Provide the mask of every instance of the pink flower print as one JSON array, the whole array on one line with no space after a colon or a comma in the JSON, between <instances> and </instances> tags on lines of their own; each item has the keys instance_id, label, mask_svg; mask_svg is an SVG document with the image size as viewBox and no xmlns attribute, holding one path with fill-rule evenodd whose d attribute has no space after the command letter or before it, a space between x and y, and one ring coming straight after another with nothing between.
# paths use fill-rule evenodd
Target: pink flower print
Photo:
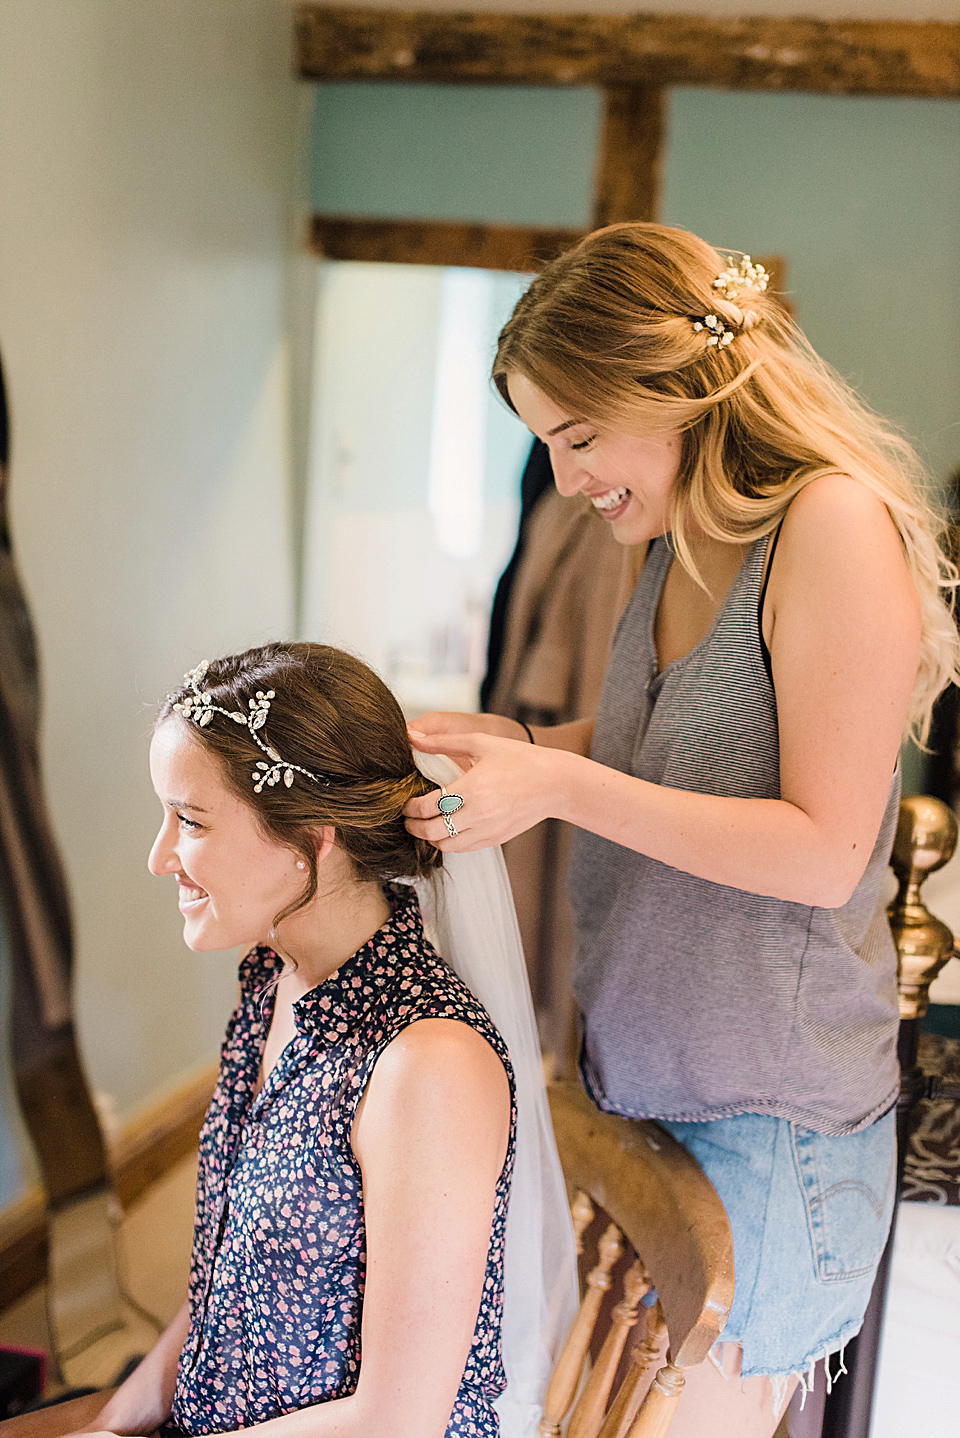
<instances>
[{"instance_id":1,"label":"pink flower print","mask_svg":"<svg viewBox=\"0 0 960 1438\"><path fill-rule=\"evenodd\" d=\"M280 966L270 950L256 950L240 968L244 994L229 1027L217 1088L201 1137L197 1232L191 1281L192 1322L174 1404L176 1425L197 1435L247 1427L294 1408L354 1391L366 1262L360 1174L349 1142L353 1112L379 1053L408 1023L419 1017L455 1017L476 1026L496 1048L499 1040L474 1000L424 941L413 894L391 891L394 914L379 935L296 1007L298 1035L284 1060L282 1089L269 1091L256 1110L258 1123L246 1124L251 1087L272 1015L272 989L264 989ZM483 1304L447 1438L493 1438L495 1427L489 1400L503 1383L497 1348L507 1174L498 1191ZM216 1254L219 1218L229 1183L229 1216ZM212 1399L216 1391L228 1395L217 1416Z\"/></svg>"}]
</instances>

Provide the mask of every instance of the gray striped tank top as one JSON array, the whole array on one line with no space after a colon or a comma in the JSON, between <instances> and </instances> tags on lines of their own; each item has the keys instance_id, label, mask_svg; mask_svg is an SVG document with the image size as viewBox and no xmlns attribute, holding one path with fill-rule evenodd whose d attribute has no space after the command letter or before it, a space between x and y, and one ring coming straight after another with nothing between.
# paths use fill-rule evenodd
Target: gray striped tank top
<instances>
[{"instance_id":1,"label":"gray striped tank top","mask_svg":"<svg viewBox=\"0 0 960 1438\"><path fill-rule=\"evenodd\" d=\"M841 1135L866 1127L893 1103L898 1093L896 958L882 899L899 805L899 765L873 852L851 900L838 909L826 909L760 896L695 877L580 829L576 831L569 880L579 933L573 983L585 1024L581 1065L588 1088L603 1109L630 1116L697 1121L745 1113L776 1115L826 1133ZM664 538L655 541L617 633L599 707L591 757L601 763L660 785L723 796L779 798L779 756L776 700L761 645L758 612L767 537L754 543L709 633L689 653L658 672L652 623L672 554Z\"/></svg>"}]
</instances>

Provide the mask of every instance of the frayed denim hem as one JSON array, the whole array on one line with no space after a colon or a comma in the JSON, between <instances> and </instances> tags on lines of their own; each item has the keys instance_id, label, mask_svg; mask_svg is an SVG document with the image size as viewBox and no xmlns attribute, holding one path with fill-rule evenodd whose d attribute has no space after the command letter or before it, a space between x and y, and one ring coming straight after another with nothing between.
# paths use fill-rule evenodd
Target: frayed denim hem
<instances>
[{"instance_id":1,"label":"frayed denim hem","mask_svg":"<svg viewBox=\"0 0 960 1438\"><path fill-rule=\"evenodd\" d=\"M742 1371L742 1349L740 1375L729 1375L722 1370L723 1350L725 1342L738 1342L732 1339L719 1338L709 1351L707 1357L726 1382L733 1376L743 1379L761 1377L769 1379L773 1392L773 1415L778 1421L784 1414L791 1380L798 1380L802 1395L800 1405L801 1412L808 1396L814 1392L816 1363L823 1360L827 1395L831 1394L833 1385L841 1375L847 1374L844 1359L845 1346L859 1333L862 1323L846 1324L839 1334L827 1340L819 1351L805 1359L800 1366L786 1372ZM831 1373L830 1358L838 1353L838 1367L836 1373Z\"/></svg>"}]
</instances>

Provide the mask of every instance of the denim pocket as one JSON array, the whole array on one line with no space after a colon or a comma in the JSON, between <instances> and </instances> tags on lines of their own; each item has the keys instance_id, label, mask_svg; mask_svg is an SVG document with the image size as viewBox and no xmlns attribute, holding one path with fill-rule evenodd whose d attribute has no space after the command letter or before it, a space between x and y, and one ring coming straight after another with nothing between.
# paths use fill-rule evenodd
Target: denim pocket
<instances>
[{"instance_id":1,"label":"denim pocket","mask_svg":"<svg viewBox=\"0 0 960 1438\"><path fill-rule=\"evenodd\" d=\"M891 1111L862 1132L840 1137L827 1135L790 1123L793 1154L806 1212L817 1278L824 1283L863 1277L874 1269L884 1248L892 1214L896 1171L896 1144L895 1111Z\"/></svg>"}]
</instances>

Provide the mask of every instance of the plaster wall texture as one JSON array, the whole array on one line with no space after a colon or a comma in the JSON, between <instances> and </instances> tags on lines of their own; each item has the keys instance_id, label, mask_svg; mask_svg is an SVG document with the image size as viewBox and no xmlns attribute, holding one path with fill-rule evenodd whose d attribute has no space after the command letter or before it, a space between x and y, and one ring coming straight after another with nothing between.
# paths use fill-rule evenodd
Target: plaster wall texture
<instances>
[{"instance_id":1,"label":"plaster wall texture","mask_svg":"<svg viewBox=\"0 0 960 1438\"><path fill-rule=\"evenodd\" d=\"M121 1119L214 1059L235 986L234 956L194 956L183 946L174 881L149 877L145 861L160 815L146 765L153 707L184 671L203 657L292 632L290 352L295 340L290 314L302 93L290 73L290 13L274 0L158 0L148 5L118 5L108 0L8 0L0 9L0 332L13 424L11 479L13 536L40 640L44 697L43 753L48 794L72 889L78 942L75 999L81 1043L94 1090L110 1096ZM6 1196L17 1182L7 1164Z\"/></svg>"}]
</instances>

